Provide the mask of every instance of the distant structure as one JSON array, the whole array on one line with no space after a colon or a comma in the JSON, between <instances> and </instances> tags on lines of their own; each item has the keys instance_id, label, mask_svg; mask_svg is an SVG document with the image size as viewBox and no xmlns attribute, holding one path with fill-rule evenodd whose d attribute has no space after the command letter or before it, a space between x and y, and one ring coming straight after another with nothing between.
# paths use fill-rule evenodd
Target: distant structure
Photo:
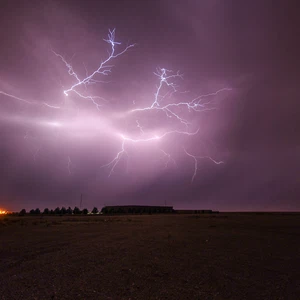
<instances>
[{"instance_id":1,"label":"distant structure","mask_svg":"<svg viewBox=\"0 0 300 300\"><path fill-rule=\"evenodd\" d=\"M152 206L132 205L125 205L123 206L104 206L101 211L104 214L145 214L164 213L173 213L175 212L172 206Z\"/></svg>"},{"instance_id":2,"label":"distant structure","mask_svg":"<svg viewBox=\"0 0 300 300\"><path fill-rule=\"evenodd\" d=\"M124 205L120 206L104 206L101 211L102 214L157 214L161 213L168 214L166 213L188 214L207 214L218 213L218 211L206 210L175 210L174 211L173 206L152 206L132 205Z\"/></svg>"}]
</instances>

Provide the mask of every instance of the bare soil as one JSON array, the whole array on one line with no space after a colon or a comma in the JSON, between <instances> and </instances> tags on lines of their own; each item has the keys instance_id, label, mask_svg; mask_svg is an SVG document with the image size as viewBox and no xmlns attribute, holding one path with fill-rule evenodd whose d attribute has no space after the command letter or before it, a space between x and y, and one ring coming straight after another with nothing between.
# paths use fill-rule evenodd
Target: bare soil
<instances>
[{"instance_id":1,"label":"bare soil","mask_svg":"<svg viewBox=\"0 0 300 300\"><path fill-rule=\"evenodd\" d=\"M0 299L188 299L300 299L300 214L257 214L221 213L216 215L137 215L115 216L72 216L66 217L44 216L0 217Z\"/></svg>"}]
</instances>

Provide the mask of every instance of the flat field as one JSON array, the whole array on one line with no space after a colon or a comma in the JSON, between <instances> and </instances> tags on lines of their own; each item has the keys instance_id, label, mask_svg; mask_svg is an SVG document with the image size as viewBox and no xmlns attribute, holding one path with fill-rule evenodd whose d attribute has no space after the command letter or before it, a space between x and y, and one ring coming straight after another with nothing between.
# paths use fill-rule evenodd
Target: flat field
<instances>
[{"instance_id":1,"label":"flat field","mask_svg":"<svg viewBox=\"0 0 300 300\"><path fill-rule=\"evenodd\" d=\"M183 299L300 299L300 214L274 213L222 213L214 215L137 215L115 216L36 216L12 217L4 216L0 218L0 299Z\"/></svg>"}]
</instances>

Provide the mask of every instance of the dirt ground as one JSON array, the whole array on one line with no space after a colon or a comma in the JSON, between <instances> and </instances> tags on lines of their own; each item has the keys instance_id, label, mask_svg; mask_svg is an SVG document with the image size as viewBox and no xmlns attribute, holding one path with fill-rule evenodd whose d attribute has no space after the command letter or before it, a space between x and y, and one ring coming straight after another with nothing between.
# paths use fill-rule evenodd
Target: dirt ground
<instances>
[{"instance_id":1,"label":"dirt ground","mask_svg":"<svg viewBox=\"0 0 300 300\"><path fill-rule=\"evenodd\" d=\"M214 215L154 215L42 217L44 216L0 217L0 298L9 300L16 299L273 299L300 299L300 214L255 214L222 213Z\"/></svg>"}]
</instances>

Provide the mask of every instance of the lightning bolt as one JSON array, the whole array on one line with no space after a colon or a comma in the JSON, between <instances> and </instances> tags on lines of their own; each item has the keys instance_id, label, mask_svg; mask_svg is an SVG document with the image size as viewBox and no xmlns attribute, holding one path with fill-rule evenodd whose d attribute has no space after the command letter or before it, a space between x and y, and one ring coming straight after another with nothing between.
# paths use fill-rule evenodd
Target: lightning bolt
<instances>
[{"instance_id":1,"label":"lightning bolt","mask_svg":"<svg viewBox=\"0 0 300 300\"><path fill-rule=\"evenodd\" d=\"M162 139L168 135L172 134L176 134L192 136L197 134L199 132L199 128L194 132L189 132L188 129L191 123L173 110L175 108L182 108L188 111L202 112L214 109L211 105L213 96L215 96L223 92L233 90L230 88L223 88L211 93L201 95L188 101L174 102L163 104L163 103L166 98L170 99L174 93L178 92L178 85L173 81L184 77L178 70L175 74L170 70L163 68L159 68L153 74L159 78L159 83L156 87L156 91L154 94L154 101L148 106L131 110L130 113L141 113L148 114L152 111L161 111L169 118L173 117L178 121L185 126L186 131L175 130L167 131L160 135L155 134L149 137L145 137L146 134L144 129L140 125L138 120L136 120L137 125L143 138L135 138L121 134L119 135L122 139L122 151L118 152L117 154L111 162L104 166L112 166L111 172L119 162L125 150L124 149L125 141L134 143L149 142ZM194 156L184 150L187 155L193 158L195 162L194 173L192 177L192 182L193 182L198 170L198 159L202 158L206 158L217 164L224 162L218 162L208 156L204 157L200 157ZM168 158L166 165L167 166L170 160L170 155L162 150ZM168 88L162 95L163 87ZM108 174L111 176L112 172Z\"/></svg>"},{"instance_id":2,"label":"lightning bolt","mask_svg":"<svg viewBox=\"0 0 300 300\"><path fill-rule=\"evenodd\" d=\"M168 158L167 159L165 163L165 169L167 168L171 160L176 167L177 165L175 161L171 156L170 154L161 149L159 150L165 155L163 156Z\"/></svg>"},{"instance_id":3,"label":"lightning bolt","mask_svg":"<svg viewBox=\"0 0 300 300\"><path fill-rule=\"evenodd\" d=\"M69 175L73 172L71 172L72 162L70 156L68 156L67 159L68 159L67 162L67 167Z\"/></svg>"},{"instance_id":4,"label":"lightning bolt","mask_svg":"<svg viewBox=\"0 0 300 300\"><path fill-rule=\"evenodd\" d=\"M59 109L62 108L58 106L54 106L49 104L45 102L42 103L47 107L54 109Z\"/></svg>"},{"instance_id":5,"label":"lightning bolt","mask_svg":"<svg viewBox=\"0 0 300 300\"><path fill-rule=\"evenodd\" d=\"M108 38L103 40L111 46L110 51L108 51L108 57L100 63L97 69L96 69L88 75L88 72L86 68L86 75L84 78L80 79L79 75L75 72L71 64L67 62L65 58L61 55L57 53L53 50L52 51L56 56L60 58L67 68L68 70L68 74L74 78L76 82L72 86L62 92L68 97L70 93L74 93L81 98L91 100L96 106L98 110L102 106L97 101L97 99L108 101L103 98L98 96L84 95L78 91L79 86L84 86L85 88L89 85L101 82L104 82L95 79L96 75L109 76L112 70L113 65L108 64L113 60L125 53L129 49L135 46L135 44L130 44L125 47L122 51L118 52L116 50L117 45L118 47L122 43L115 41L115 29L109 31Z\"/></svg>"},{"instance_id":6,"label":"lightning bolt","mask_svg":"<svg viewBox=\"0 0 300 300\"><path fill-rule=\"evenodd\" d=\"M166 132L161 135L155 135L151 137L147 138L140 139L136 139L128 137L125 136L121 134L121 138L125 141L130 141L134 143L145 142L149 142L151 141L163 139L166 136L172 134L181 134L190 136L195 135L199 132L199 129L198 129L194 132L188 132L175 130Z\"/></svg>"},{"instance_id":7,"label":"lightning bolt","mask_svg":"<svg viewBox=\"0 0 300 300\"><path fill-rule=\"evenodd\" d=\"M3 95L14 99L17 100L24 102L28 104L33 104L33 102L22 98L18 97L14 95L9 94L3 91L0 91L0 94L4 94Z\"/></svg>"},{"instance_id":8,"label":"lightning bolt","mask_svg":"<svg viewBox=\"0 0 300 300\"><path fill-rule=\"evenodd\" d=\"M111 169L109 173L109 177L111 176L114 171L115 168L120 161L124 153L125 154L126 154L128 158L128 154L125 149L125 142L140 143L145 143L153 141L162 139L166 136L172 134L181 134L190 136L195 135L198 133L199 129L197 131L193 132L185 132L176 130L172 131L165 132L164 134L160 135L155 135L147 138L137 139L132 138L124 136L123 134L119 134L122 140L122 147L121 151L119 151L113 159L113 160L106 164L102 166L101 167L101 168L106 167L111 167Z\"/></svg>"},{"instance_id":9,"label":"lightning bolt","mask_svg":"<svg viewBox=\"0 0 300 300\"><path fill-rule=\"evenodd\" d=\"M162 139L167 135L176 133L178 134L191 136L196 135L199 131L199 127L196 132L189 132L188 129L191 124L191 122L184 118L174 111L175 108L179 108L184 109L189 112L193 111L198 112L202 112L215 109L215 107L211 106L212 102L212 98L220 93L227 91L231 91L233 89L225 87L214 92L198 96L195 98L188 101L166 103L162 103L168 98L169 100L178 90L178 85L173 81L177 79L183 79L183 75L178 71L174 74L172 70L168 70L164 68L158 68L154 74L155 76L159 78L159 83L156 87L156 90L154 94L154 100L150 105L145 107L132 109L129 113L142 113L146 114L152 111L160 111L164 113L166 117L170 118L174 117L178 121L185 126L185 131L174 130L166 132L160 135L154 135L149 137L135 138L130 137L120 134L124 146L124 141L129 141L134 143L145 142L149 142ZM198 170L198 159L202 158L206 158L217 164L224 162L218 162L208 156L204 157L200 157L194 156L184 150L187 155L193 158L195 162L194 173L192 177L192 182L193 182ZM137 126L140 130L141 134L145 137L145 132L136 119ZM120 151L113 161L115 163L114 167L120 161L119 157ZM170 155L166 153L162 150L168 158L166 165L167 166L170 160ZM166 87L167 91L163 92L163 87Z\"/></svg>"},{"instance_id":10,"label":"lightning bolt","mask_svg":"<svg viewBox=\"0 0 300 300\"><path fill-rule=\"evenodd\" d=\"M125 139L123 139L122 144L122 148L113 159L113 160L109 162L109 163L102 166L99 168L107 167L111 167L111 169L109 173L109 177L111 176L114 171L114 170L116 166L119 162L124 154L128 155L125 149Z\"/></svg>"},{"instance_id":11,"label":"lightning bolt","mask_svg":"<svg viewBox=\"0 0 300 300\"><path fill-rule=\"evenodd\" d=\"M143 127L140 125L138 120L136 120L137 126L140 130L141 135L145 134L144 133Z\"/></svg>"},{"instance_id":12,"label":"lightning bolt","mask_svg":"<svg viewBox=\"0 0 300 300\"><path fill-rule=\"evenodd\" d=\"M216 164L221 164L225 162L221 161L217 161L212 158L208 156L197 156L190 154L183 146L183 149L187 156L191 157L192 159L193 157L194 163L194 171L191 181L191 183L193 183L195 176L196 178L198 167L198 159L208 159L215 163Z\"/></svg>"},{"instance_id":13,"label":"lightning bolt","mask_svg":"<svg viewBox=\"0 0 300 300\"><path fill-rule=\"evenodd\" d=\"M120 149L109 163L102 165L101 168L106 167L110 169L108 177L111 177L115 171L117 166L125 156L129 157L128 153L130 148L126 146L131 143L137 145L141 143L148 145L154 144L159 145L159 142L170 136L186 136L191 138L199 133L200 127L196 131L192 127L192 122L189 113L194 112L199 113L216 109L214 102L215 96L232 90L228 86L211 93L200 95L194 98L187 98L188 92L180 92L178 81L183 79L183 75L179 71L174 72L165 68L157 68L153 74L157 78L158 83L155 88L154 97L149 104L129 110L124 112L124 117L133 118L128 120L135 123L139 131L138 137L136 131L131 134L125 134L123 128L115 130L113 126L109 128L111 136L116 136L120 141ZM66 97L73 95L77 99L91 101L99 111L108 100L100 96L90 95L88 91L88 86L100 83L108 83L109 81L98 79L101 78L106 78L111 74L113 67L112 62L117 58L125 53L136 44L128 44L124 46L115 39L115 29L109 30L108 37L104 41L109 44L109 48L107 57L101 61L93 71L89 72L84 64L85 72L83 76L76 72L71 64L65 57L53 50L52 52L65 66L68 74L72 79L73 84L63 90L63 94ZM50 104L46 101L30 101L23 98L1 91L0 94L28 104L41 106L55 110L65 109L64 105L60 106ZM162 113L167 119L172 129L149 130L145 124L155 124L156 120L153 112ZM194 160L194 170L191 181L193 182L197 174L199 159L208 159L216 164L220 164L224 161L217 161L209 156L196 156L191 154L183 147L185 154ZM39 125L45 125L51 128L59 128L64 126L65 122L61 123L56 121L42 121ZM159 149L164 156L166 169L172 160L175 166L176 163L172 156L164 150ZM67 169L69 174L71 174L72 168L72 162L69 155L67 158ZM182 97L180 101L174 100L174 95L180 93ZM34 161L40 149L40 147L34 155ZM132 101L134 105L139 102L135 99ZM24 139L28 138L27 132ZM114 119L109 119L113 123Z\"/></svg>"}]
</instances>

